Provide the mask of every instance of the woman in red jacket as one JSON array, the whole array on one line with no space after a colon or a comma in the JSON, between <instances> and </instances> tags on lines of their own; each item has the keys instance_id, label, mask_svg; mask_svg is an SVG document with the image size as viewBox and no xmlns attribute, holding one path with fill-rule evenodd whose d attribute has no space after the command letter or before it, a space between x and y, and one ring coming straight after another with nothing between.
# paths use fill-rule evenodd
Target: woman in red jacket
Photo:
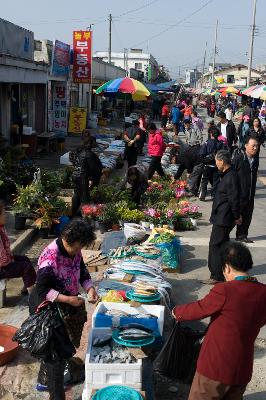
<instances>
[{"instance_id":1,"label":"woman in red jacket","mask_svg":"<svg viewBox=\"0 0 266 400\"><path fill-rule=\"evenodd\" d=\"M170 112L169 107L167 103L165 103L162 108L161 117L161 126L162 128L166 128L167 123L169 116Z\"/></svg>"},{"instance_id":2,"label":"woman in red jacket","mask_svg":"<svg viewBox=\"0 0 266 400\"><path fill-rule=\"evenodd\" d=\"M173 314L176 320L181 321L197 320L212 317L200 351L196 371L188 400L242 400L247 385L251 379L252 375L254 352L254 344L260 330L266 323L266 285L258 282L256 278L249 276L248 271L252 268L253 262L249 249L241 243L235 242L229 242L223 253L223 271L226 282L216 284L206 297L193 303L174 307Z\"/></svg>"},{"instance_id":3,"label":"woman in red jacket","mask_svg":"<svg viewBox=\"0 0 266 400\"><path fill-rule=\"evenodd\" d=\"M161 159L164 152L166 148L161 132L157 129L155 124L151 123L148 128L149 132L148 147L148 153L150 157L151 155L151 161L148 172L148 179L151 179L155 172L157 172L161 177L165 176L164 172L161 165Z\"/></svg>"}]
</instances>

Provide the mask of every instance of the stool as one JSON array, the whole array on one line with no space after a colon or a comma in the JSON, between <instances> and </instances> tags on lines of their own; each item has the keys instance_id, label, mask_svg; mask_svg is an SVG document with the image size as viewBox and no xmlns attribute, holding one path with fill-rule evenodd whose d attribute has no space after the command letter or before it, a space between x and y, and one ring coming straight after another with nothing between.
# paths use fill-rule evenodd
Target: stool
<instances>
[{"instance_id":1,"label":"stool","mask_svg":"<svg viewBox=\"0 0 266 400\"><path fill-rule=\"evenodd\" d=\"M0 281L0 308L3 308L4 306L5 301L6 297L6 281L7 280L3 279L1 280Z\"/></svg>"}]
</instances>

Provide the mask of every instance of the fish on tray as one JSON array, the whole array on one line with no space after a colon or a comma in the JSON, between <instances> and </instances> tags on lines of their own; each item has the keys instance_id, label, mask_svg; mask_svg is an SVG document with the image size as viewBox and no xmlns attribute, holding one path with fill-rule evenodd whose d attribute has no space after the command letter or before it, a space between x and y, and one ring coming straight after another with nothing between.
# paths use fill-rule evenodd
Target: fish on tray
<instances>
[{"instance_id":1,"label":"fish on tray","mask_svg":"<svg viewBox=\"0 0 266 400\"><path fill-rule=\"evenodd\" d=\"M152 337L152 334L142 329L130 328L128 329L126 329L119 332L119 339L124 340L133 341L138 340L142 340L147 339Z\"/></svg>"}]
</instances>

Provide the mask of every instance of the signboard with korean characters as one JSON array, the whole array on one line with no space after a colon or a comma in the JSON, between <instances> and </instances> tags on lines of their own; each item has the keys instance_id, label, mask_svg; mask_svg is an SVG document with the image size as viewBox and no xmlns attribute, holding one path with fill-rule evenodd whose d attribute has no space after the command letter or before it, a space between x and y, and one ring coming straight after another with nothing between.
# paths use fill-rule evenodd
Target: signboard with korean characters
<instances>
[{"instance_id":1,"label":"signboard with korean characters","mask_svg":"<svg viewBox=\"0 0 266 400\"><path fill-rule=\"evenodd\" d=\"M70 45L69 45L58 40L55 40L53 48L52 69L52 75L59 76L68 76L69 72L70 64Z\"/></svg>"},{"instance_id":2,"label":"signboard with korean characters","mask_svg":"<svg viewBox=\"0 0 266 400\"><path fill-rule=\"evenodd\" d=\"M68 131L71 133L80 133L86 128L87 114L87 108L79 107L71 107L70 109L69 122L69 127Z\"/></svg>"},{"instance_id":3,"label":"signboard with korean characters","mask_svg":"<svg viewBox=\"0 0 266 400\"><path fill-rule=\"evenodd\" d=\"M54 82L53 87L53 131L67 134L67 87L66 82Z\"/></svg>"},{"instance_id":4,"label":"signboard with korean characters","mask_svg":"<svg viewBox=\"0 0 266 400\"><path fill-rule=\"evenodd\" d=\"M91 83L92 63L92 31L74 31L73 34L73 83Z\"/></svg>"}]
</instances>

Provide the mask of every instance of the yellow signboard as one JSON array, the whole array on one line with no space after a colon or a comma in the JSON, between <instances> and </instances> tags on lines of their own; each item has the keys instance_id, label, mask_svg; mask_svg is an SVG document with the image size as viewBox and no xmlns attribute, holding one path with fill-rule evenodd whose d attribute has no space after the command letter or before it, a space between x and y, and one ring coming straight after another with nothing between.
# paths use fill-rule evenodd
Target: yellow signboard
<instances>
[{"instance_id":1,"label":"yellow signboard","mask_svg":"<svg viewBox=\"0 0 266 400\"><path fill-rule=\"evenodd\" d=\"M75 107L70 107L69 124L68 132L73 133L80 133L86 128L87 112L87 108Z\"/></svg>"}]
</instances>

